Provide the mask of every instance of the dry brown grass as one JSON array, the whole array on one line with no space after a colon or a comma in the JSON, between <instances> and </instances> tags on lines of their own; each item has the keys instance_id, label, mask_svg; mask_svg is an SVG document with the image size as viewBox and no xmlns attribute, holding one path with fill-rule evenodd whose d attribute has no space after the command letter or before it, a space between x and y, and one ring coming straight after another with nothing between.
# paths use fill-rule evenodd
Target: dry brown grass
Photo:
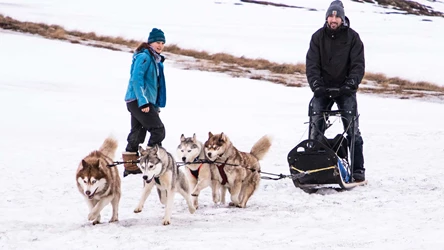
<instances>
[{"instance_id":1,"label":"dry brown grass","mask_svg":"<svg viewBox=\"0 0 444 250\"><path fill-rule=\"evenodd\" d=\"M235 64L245 68L252 68L258 70L268 70L274 73L285 74L292 74L297 72L304 74L305 72L305 64L280 64L276 63L263 59L254 59L243 57L245 56L238 57L225 53L219 53L211 54L205 51L199 51L187 49L183 49L175 45L165 45L165 51L168 52L181 55L188 56L199 59L209 60L217 64L222 63L231 64Z\"/></svg>"},{"instance_id":2,"label":"dry brown grass","mask_svg":"<svg viewBox=\"0 0 444 250\"><path fill-rule=\"evenodd\" d=\"M369 81L381 82L386 80L387 79L386 75L385 75L381 73L372 73L366 72L364 76L364 79L371 80Z\"/></svg>"},{"instance_id":3,"label":"dry brown grass","mask_svg":"<svg viewBox=\"0 0 444 250\"><path fill-rule=\"evenodd\" d=\"M376 82L380 87L385 88L393 88L395 87L402 90L431 91L436 92L440 92L444 93L444 87L428 82L424 81L414 82L404 79L397 77L387 77L386 75L379 73L369 73L367 71L363 79Z\"/></svg>"},{"instance_id":4,"label":"dry brown grass","mask_svg":"<svg viewBox=\"0 0 444 250\"><path fill-rule=\"evenodd\" d=\"M199 70L217 72L224 72L236 77L248 77L252 79L265 80L289 86L301 87L306 85L302 84L300 80L295 80L294 73L305 74L305 64L281 64L262 59L257 59L247 58L243 56L238 57L225 53L219 53L211 54L205 51L199 51L181 48L173 44L165 46L165 51L170 53L194 58L199 65L193 67ZM121 50L119 46L125 46L130 49L135 48L140 44L140 41L130 40L120 37L100 36L93 32L69 31L58 25L49 25L42 23L23 22L7 17L0 15L0 28L20 32L36 34L46 38L62 40L66 40L72 43L80 43L91 46L113 50ZM390 78L383 74L366 72L360 91L370 93L389 95L396 95L402 98L419 97L423 97L425 93L418 93L422 91L435 92L428 95L439 96L444 96L444 87L424 81L417 82L413 82L397 77ZM254 70L262 70L278 74L274 76L265 76L260 74L250 73ZM377 88L366 87L370 81L376 83ZM286 74L288 77L281 77Z\"/></svg>"},{"instance_id":5,"label":"dry brown grass","mask_svg":"<svg viewBox=\"0 0 444 250\"><path fill-rule=\"evenodd\" d=\"M127 46L130 47L135 47L140 42L133 40L127 40L121 37L101 36L97 35L93 32L67 31L62 27L58 25L48 25L43 23L23 22L14 19L6 16L0 15L0 28L7 30L12 30L14 31L27 33L40 35L40 36L52 39L65 40L72 40L68 38L71 36L76 37L82 40L89 40L109 43Z\"/></svg>"}]
</instances>

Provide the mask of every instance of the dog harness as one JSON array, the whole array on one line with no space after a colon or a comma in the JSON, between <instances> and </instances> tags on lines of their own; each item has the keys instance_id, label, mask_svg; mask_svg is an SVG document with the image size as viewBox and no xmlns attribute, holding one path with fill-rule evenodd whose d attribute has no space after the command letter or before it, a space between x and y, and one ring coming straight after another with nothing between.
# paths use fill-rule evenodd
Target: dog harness
<instances>
[{"instance_id":1,"label":"dog harness","mask_svg":"<svg viewBox=\"0 0 444 250\"><path fill-rule=\"evenodd\" d=\"M159 177L154 177L155 182L159 185L161 185Z\"/></svg>"},{"instance_id":2,"label":"dog harness","mask_svg":"<svg viewBox=\"0 0 444 250\"><path fill-rule=\"evenodd\" d=\"M228 158L225 162L219 165L215 164L218 169L220 174L222 178L222 183L220 184L224 185L229 182L228 181L227 176L224 170L224 168L228 160Z\"/></svg>"},{"instance_id":3,"label":"dog harness","mask_svg":"<svg viewBox=\"0 0 444 250\"><path fill-rule=\"evenodd\" d=\"M189 168L190 173L197 179L198 179L199 172L203 164L202 162L196 170L193 170Z\"/></svg>"}]
</instances>

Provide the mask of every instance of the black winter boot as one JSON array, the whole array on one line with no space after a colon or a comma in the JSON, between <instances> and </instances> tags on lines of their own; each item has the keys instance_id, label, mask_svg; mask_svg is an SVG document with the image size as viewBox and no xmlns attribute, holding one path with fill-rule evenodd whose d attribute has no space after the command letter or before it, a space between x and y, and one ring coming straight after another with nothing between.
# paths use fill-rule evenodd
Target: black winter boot
<instances>
[{"instance_id":1,"label":"black winter boot","mask_svg":"<svg viewBox=\"0 0 444 250\"><path fill-rule=\"evenodd\" d=\"M353 177L356 182L360 182L365 180L365 170L364 166L363 147L363 143L362 136L361 138L360 136L356 138L354 152L354 156Z\"/></svg>"}]
</instances>

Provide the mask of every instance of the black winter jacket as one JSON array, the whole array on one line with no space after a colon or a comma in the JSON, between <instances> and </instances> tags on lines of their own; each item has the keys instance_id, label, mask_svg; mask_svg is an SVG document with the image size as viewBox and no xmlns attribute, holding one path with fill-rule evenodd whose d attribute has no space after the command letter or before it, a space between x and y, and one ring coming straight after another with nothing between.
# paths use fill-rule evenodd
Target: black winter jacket
<instances>
[{"instance_id":1,"label":"black winter jacket","mask_svg":"<svg viewBox=\"0 0 444 250\"><path fill-rule=\"evenodd\" d=\"M365 71L364 45L360 39L359 34L349 27L349 21L346 16L346 22L339 29L335 31L328 28L327 23L321 28L313 34L310 43L310 47L307 53L306 60L306 73L308 82L312 90L314 89L313 84L317 81L316 85L323 82L326 88L338 88L342 86L347 78L353 79L357 88L364 75Z\"/></svg>"}]
</instances>

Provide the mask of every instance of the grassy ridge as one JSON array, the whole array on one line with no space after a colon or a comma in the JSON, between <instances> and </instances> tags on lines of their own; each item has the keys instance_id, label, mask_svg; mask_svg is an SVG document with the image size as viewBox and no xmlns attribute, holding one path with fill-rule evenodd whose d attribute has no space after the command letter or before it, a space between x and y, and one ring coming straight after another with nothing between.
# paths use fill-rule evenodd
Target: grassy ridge
<instances>
[{"instance_id":1,"label":"grassy ridge","mask_svg":"<svg viewBox=\"0 0 444 250\"><path fill-rule=\"evenodd\" d=\"M176 45L165 45L165 51L173 54L191 57L208 62L210 62L196 67L200 70L226 72L237 77L248 77L252 79L262 79L289 86L307 86L300 79L295 84L294 75L301 75L305 74L305 64L282 64L273 62L263 59L252 59L244 57L238 57L225 53L221 53L211 54L204 51L199 51L181 48ZM139 45L140 41L130 40L121 37L101 36L91 32L69 31L58 25L50 25L42 23L22 22L6 16L0 15L0 28L3 29L39 35L45 38L63 40L73 43L81 43L90 46L122 51L132 51ZM397 77L387 77L383 74L366 72L363 82L361 84L360 91L377 94L394 95L401 98L423 98L429 96L437 97L444 100L444 87L428 82L413 82ZM250 73L255 70L258 71L268 71L275 74L271 77ZM224 63L223 67L219 66Z\"/></svg>"}]
</instances>

